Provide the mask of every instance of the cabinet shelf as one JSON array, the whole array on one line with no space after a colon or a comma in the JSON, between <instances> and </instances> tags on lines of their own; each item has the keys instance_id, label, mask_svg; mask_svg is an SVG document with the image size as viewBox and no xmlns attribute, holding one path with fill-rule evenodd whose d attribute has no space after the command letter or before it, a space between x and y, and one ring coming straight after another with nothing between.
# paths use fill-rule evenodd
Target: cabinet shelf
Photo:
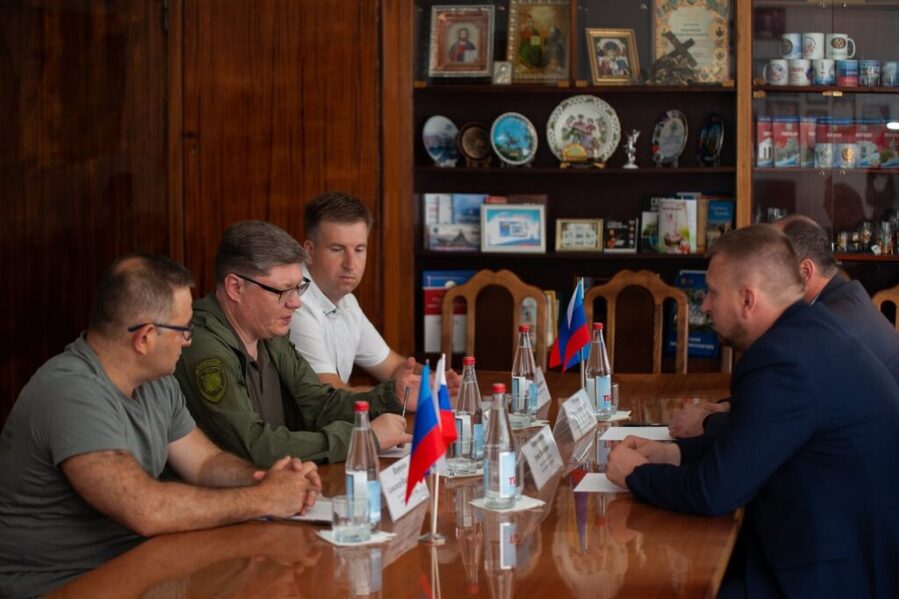
<instances>
[{"instance_id":1,"label":"cabinet shelf","mask_svg":"<svg viewBox=\"0 0 899 599\"><path fill-rule=\"evenodd\" d=\"M538 166L534 167L511 167L507 168L495 167L486 168L468 167L415 166L416 172L431 174L435 173L451 175L458 174L475 174L486 175L499 174L522 175L599 176L617 176L656 175L660 176L698 174L734 174L736 170L734 166L714 167L698 167L658 168L650 166L633 169L625 169L621 167L591 168L574 167L568 168Z\"/></svg>"},{"instance_id":2,"label":"cabinet shelf","mask_svg":"<svg viewBox=\"0 0 899 599\"><path fill-rule=\"evenodd\" d=\"M773 85L757 84L753 86L753 92L776 93L794 93L817 94L827 95L833 92L838 92L844 94L895 94L899 93L899 88L895 87L862 87L854 86L850 87L842 86L803 86L787 85L783 86Z\"/></svg>"},{"instance_id":3,"label":"cabinet shelf","mask_svg":"<svg viewBox=\"0 0 899 599\"><path fill-rule=\"evenodd\" d=\"M899 168L865 168L843 169L823 169L812 167L753 167L753 173L762 174L796 173L825 175L836 174L842 176L846 176L854 174L867 174L869 173L891 175L899 175Z\"/></svg>"},{"instance_id":4,"label":"cabinet shelf","mask_svg":"<svg viewBox=\"0 0 899 599\"><path fill-rule=\"evenodd\" d=\"M604 85L600 86L519 84L497 85L486 83L443 84L429 85L423 82L416 82L414 89L415 94L443 94L459 93L492 94L522 93L567 95L576 94L626 94L630 93L645 94L696 93L735 94L735 86L719 86L715 85L699 86L626 85Z\"/></svg>"},{"instance_id":5,"label":"cabinet shelf","mask_svg":"<svg viewBox=\"0 0 899 599\"><path fill-rule=\"evenodd\" d=\"M416 257L429 261L438 261L442 259L453 261L460 259L469 259L480 262L490 258L503 259L521 259L529 261L560 261L576 259L627 261L678 261L691 260L701 262L707 261L707 257L703 254L665 254L649 252L624 253L602 252L578 252L574 251L558 252L551 251L543 254L531 253L469 252L445 252L426 250L420 250L416 252Z\"/></svg>"},{"instance_id":6,"label":"cabinet shelf","mask_svg":"<svg viewBox=\"0 0 899 599\"><path fill-rule=\"evenodd\" d=\"M841 253L837 254L834 254L834 259L840 262L899 262L899 255L878 255L866 253Z\"/></svg>"}]
</instances>

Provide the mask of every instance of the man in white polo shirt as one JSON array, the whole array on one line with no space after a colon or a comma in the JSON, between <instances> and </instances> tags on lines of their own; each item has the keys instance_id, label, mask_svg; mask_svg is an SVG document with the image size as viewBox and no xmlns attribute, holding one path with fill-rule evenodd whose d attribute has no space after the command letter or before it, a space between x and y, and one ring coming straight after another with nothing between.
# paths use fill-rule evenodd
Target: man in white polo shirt
<instances>
[{"instance_id":1,"label":"man in white polo shirt","mask_svg":"<svg viewBox=\"0 0 899 599\"><path fill-rule=\"evenodd\" d=\"M290 330L290 339L316 372L322 382L336 387L362 391L368 387L351 387L348 383L355 364L380 381L395 378L398 372L416 367L413 357L405 358L390 348L363 312L353 292L360 282L365 270L368 237L373 221L370 211L360 200L346 193L334 192L319 196L306 206L304 218L306 259L305 268L312 282L303 299L301 307L294 312ZM451 370L446 373L451 392L459 386L459 376Z\"/></svg>"}]
</instances>

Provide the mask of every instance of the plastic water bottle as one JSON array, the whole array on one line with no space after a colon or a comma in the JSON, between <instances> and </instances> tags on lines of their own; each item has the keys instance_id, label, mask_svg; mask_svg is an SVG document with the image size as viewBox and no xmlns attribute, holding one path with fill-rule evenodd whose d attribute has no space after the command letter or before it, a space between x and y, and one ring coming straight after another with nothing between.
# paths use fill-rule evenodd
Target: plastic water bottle
<instances>
[{"instance_id":1,"label":"plastic water bottle","mask_svg":"<svg viewBox=\"0 0 899 599\"><path fill-rule=\"evenodd\" d=\"M593 335L590 347L590 352L585 369L586 383L586 390L594 406L598 418L607 419L613 416L613 411L611 381L612 371L608 354L603 335L603 324L596 321L593 325Z\"/></svg>"},{"instance_id":2,"label":"plastic water bottle","mask_svg":"<svg viewBox=\"0 0 899 599\"><path fill-rule=\"evenodd\" d=\"M353 433L350 440L345 468L346 482L346 495L351 496L363 494L368 495L370 520L372 530L377 530L381 517L381 491L379 477L379 463L375 444L370 426L368 412L369 406L367 401L356 401L354 409L355 413Z\"/></svg>"},{"instance_id":3,"label":"plastic water bottle","mask_svg":"<svg viewBox=\"0 0 899 599\"><path fill-rule=\"evenodd\" d=\"M520 325L518 342L513 361L511 372L511 386L512 404L510 408L511 418L516 425L525 426L529 424L536 418L537 404L537 389L534 381L536 369L534 356L531 345L528 325Z\"/></svg>"},{"instance_id":4,"label":"plastic water bottle","mask_svg":"<svg viewBox=\"0 0 899 599\"><path fill-rule=\"evenodd\" d=\"M483 472L486 504L490 507L503 509L512 507L516 499L518 484L518 476L517 457L514 449L510 426L505 408L505 385L496 382L493 386L493 401L490 411L485 439Z\"/></svg>"},{"instance_id":5,"label":"plastic water bottle","mask_svg":"<svg viewBox=\"0 0 899 599\"><path fill-rule=\"evenodd\" d=\"M481 397L475 372L475 358L468 356L463 359L462 379L455 412L455 420L457 431L457 440L454 444L453 455L448 461L448 465L451 471L458 474L471 474L475 472L483 457L484 431L481 407Z\"/></svg>"}]
</instances>

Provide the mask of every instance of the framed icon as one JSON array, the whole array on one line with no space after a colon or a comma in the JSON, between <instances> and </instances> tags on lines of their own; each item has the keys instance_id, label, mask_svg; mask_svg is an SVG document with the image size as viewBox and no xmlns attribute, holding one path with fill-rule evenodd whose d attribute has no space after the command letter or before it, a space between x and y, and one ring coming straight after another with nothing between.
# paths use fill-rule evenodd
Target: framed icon
<instances>
[{"instance_id":1,"label":"framed icon","mask_svg":"<svg viewBox=\"0 0 899 599\"><path fill-rule=\"evenodd\" d=\"M509 13L507 59L512 62L512 79L516 82L526 81L533 82L554 82L568 79L570 74L569 53L570 29L570 0L510 0Z\"/></svg>"},{"instance_id":2,"label":"framed icon","mask_svg":"<svg viewBox=\"0 0 899 599\"><path fill-rule=\"evenodd\" d=\"M468 5L466 6L433 6L431 14L429 77L490 77L493 64L494 24L494 5Z\"/></svg>"},{"instance_id":3,"label":"framed icon","mask_svg":"<svg viewBox=\"0 0 899 599\"><path fill-rule=\"evenodd\" d=\"M638 59L635 32L631 29L608 29L586 28L587 44L591 67L592 80L595 85L618 85L627 84L639 78L640 70Z\"/></svg>"}]
</instances>

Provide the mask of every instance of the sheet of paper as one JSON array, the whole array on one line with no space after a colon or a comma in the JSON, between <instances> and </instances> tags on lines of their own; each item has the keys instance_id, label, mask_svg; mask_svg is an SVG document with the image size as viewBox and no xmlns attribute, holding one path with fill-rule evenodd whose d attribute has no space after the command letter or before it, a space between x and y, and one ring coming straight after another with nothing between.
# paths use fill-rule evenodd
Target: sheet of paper
<instances>
[{"instance_id":1,"label":"sheet of paper","mask_svg":"<svg viewBox=\"0 0 899 599\"><path fill-rule=\"evenodd\" d=\"M652 440L661 441L672 441L673 439L670 435L669 428L665 426L626 427L624 426L611 426L600 436L600 440L607 441L619 441L630 435Z\"/></svg>"},{"instance_id":2,"label":"sheet of paper","mask_svg":"<svg viewBox=\"0 0 899 599\"><path fill-rule=\"evenodd\" d=\"M411 443L407 443L400 447L394 447L380 452L378 457L387 458L401 458L411 454Z\"/></svg>"},{"instance_id":3,"label":"sheet of paper","mask_svg":"<svg viewBox=\"0 0 899 599\"><path fill-rule=\"evenodd\" d=\"M610 481L605 473L588 473L582 478L580 482L574 490L574 492L590 492L613 493L629 493L628 489L620 487Z\"/></svg>"},{"instance_id":4,"label":"sheet of paper","mask_svg":"<svg viewBox=\"0 0 899 599\"><path fill-rule=\"evenodd\" d=\"M411 456L407 456L402 459L384 468L379 474L382 490L386 500L391 519L395 522L399 520L410 511L429 497L428 487L424 480L420 481L414 488L408 502L405 499L409 469L411 460Z\"/></svg>"},{"instance_id":5,"label":"sheet of paper","mask_svg":"<svg viewBox=\"0 0 899 599\"><path fill-rule=\"evenodd\" d=\"M541 367L537 367L534 378L537 389L537 411L539 412L545 405L549 404L551 400L551 396L543 371Z\"/></svg>"},{"instance_id":6,"label":"sheet of paper","mask_svg":"<svg viewBox=\"0 0 899 599\"><path fill-rule=\"evenodd\" d=\"M330 523L332 520L332 508L330 499L319 497L316 502L311 508L307 509L305 514L298 514L287 518L291 520L309 522L323 522Z\"/></svg>"},{"instance_id":7,"label":"sheet of paper","mask_svg":"<svg viewBox=\"0 0 899 599\"><path fill-rule=\"evenodd\" d=\"M622 411L620 410L608 418L600 418L597 414L597 420L604 422L611 422L622 421L630 419L631 410Z\"/></svg>"}]
</instances>

